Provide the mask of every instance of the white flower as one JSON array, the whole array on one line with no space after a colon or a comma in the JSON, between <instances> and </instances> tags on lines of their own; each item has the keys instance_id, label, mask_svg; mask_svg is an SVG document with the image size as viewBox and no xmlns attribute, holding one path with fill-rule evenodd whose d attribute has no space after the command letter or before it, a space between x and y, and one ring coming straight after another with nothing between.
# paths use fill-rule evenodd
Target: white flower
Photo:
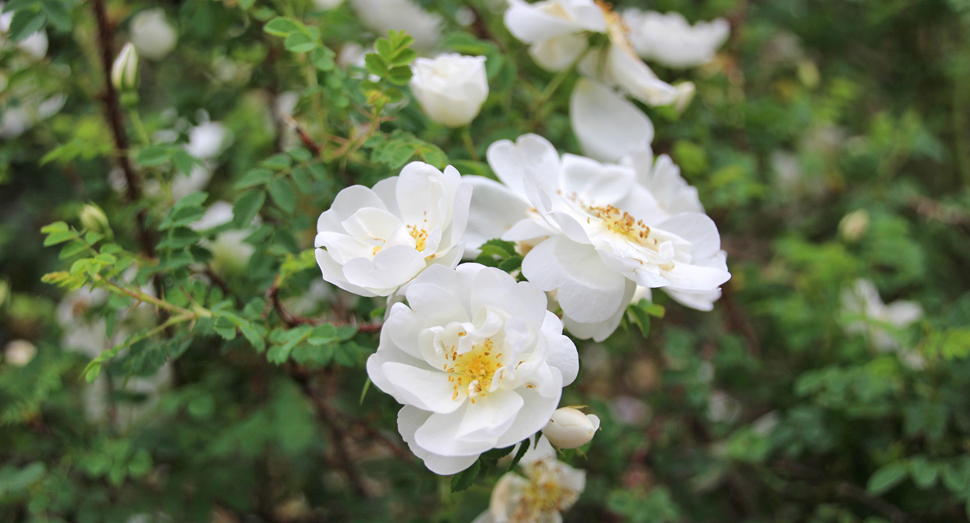
<instances>
[{"instance_id":1,"label":"white flower","mask_svg":"<svg viewBox=\"0 0 970 523\"><path fill-rule=\"evenodd\" d=\"M130 42L125 44L113 63L111 70L111 81L115 88L121 91L126 91L133 90L137 87L138 77L138 67L139 59L138 54L134 46Z\"/></svg>"},{"instance_id":2,"label":"white flower","mask_svg":"<svg viewBox=\"0 0 970 523\"><path fill-rule=\"evenodd\" d=\"M846 332L851 334L866 333L878 350L885 352L901 350L900 344L892 332L904 329L921 318L923 314L922 308L917 302L898 300L888 305L884 304L873 282L865 279L857 279L851 289L845 289L842 294L842 312L847 321L845 328Z\"/></svg>"},{"instance_id":3,"label":"white flower","mask_svg":"<svg viewBox=\"0 0 970 523\"><path fill-rule=\"evenodd\" d=\"M489 92L484 64L485 56L465 56L452 53L439 55L435 59L417 58L412 66L413 75L409 85L422 108L431 120L451 128L467 125L477 116Z\"/></svg>"},{"instance_id":4,"label":"white flower","mask_svg":"<svg viewBox=\"0 0 970 523\"><path fill-rule=\"evenodd\" d=\"M580 447L591 441L600 425L600 421L598 417L592 414L588 415L574 408L564 407L557 410L552 416L548 424L541 431L553 446L560 449L571 449Z\"/></svg>"},{"instance_id":5,"label":"white flower","mask_svg":"<svg viewBox=\"0 0 970 523\"><path fill-rule=\"evenodd\" d=\"M398 416L399 431L411 449L435 474L454 474L472 465L483 451L514 445L542 429L556 409L563 387L574 380L578 371L578 354L572 342L562 334L562 322L546 308L545 294L527 282L518 283L504 271L475 264L463 264L453 270L443 266L430 267L413 281L406 290L408 305L394 303L383 327L378 351L367 360L367 373L375 385L404 405Z\"/></svg>"},{"instance_id":6,"label":"white flower","mask_svg":"<svg viewBox=\"0 0 970 523\"><path fill-rule=\"evenodd\" d=\"M40 59L45 56L49 44L46 32L40 30L30 35L15 44L17 47L35 59ZM14 12L0 13L0 47L5 46L10 25L14 16ZM0 3L1 10L5 3Z\"/></svg>"},{"instance_id":7,"label":"white flower","mask_svg":"<svg viewBox=\"0 0 970 523\"><path fill-rule=\"evenodd\" d=\"M141 11L132 18L130 28L130 37L132 42L142 56L150 60L160 60L166 57L176 47L178 35L176 31L168 21L165 12L162 8L153 8Z\"/></svg>"},{"instance_id":8,"label":"white flower","mask_svg":"<svg viewBox=\"0 0 970 523\"><path fill-rule=\"evenodd\" d=\"M511 472L502 476L494 487L488 511L477 518L473 523L562 523L561 513L571 507L578 499L585 487L586 473L556 460L555 450L543 437L534 449L530 449L521 460L520 465L524 477Z\"/></svg>"},{"instance_id":9,"label":"white flower","mask_svg":"<svg viewBox=\"0 0 970 523\"><path fill-rule=\"evenodd\" d=\"M579 79L570 98L570 120L573 131L585 154L590 157L602 161L615 161L627 154L648 147L654 136L654 128L652 122L635 105L616 93L610 88L600 83L585 79Z\"/></svg>"},{"instance_id":10,"label":"white flower","mask_svg":"<svg viewBox=\"0 0 970 523\"><path fill-rule=\"evenodd\" d=\"M19 367L25 366L33 359L37 352L36 347L30 342L26 340L13 340L6 345L3 351L3 361L11 365Z\"/></svg>"},{"instance_id":11,"label":"white flower","mask_svg":"<svg viewBox=\"0 0 970 523\"><path fill-rule=\"evenodd\" d=\"M509 6L504 15L505 25L513 35L521 41L530 44L529 53L540 66L551 71L561 70L573 64L586 51L588 44L584 31L601 32L606 31L606 22L601 9L591 0L547 0L529 4L521 0L509 0Z\"/></svg>"},{"instance_id":12,"label":"white flower","mask_svg":"<svg viewBox=\"0 0 970 523\"><path fill-rule=\"evenodd\" d=\"M212 264L217 272L227 271L232 272L241 271L248 263L249 259L255 251L255 247L244 242L245 238L252 234L253 228L241 229L235 229L218 232L212 242L206 240L201 243L214 254ZM222 226L232 221L233 217L232 204L224 201L217 201L212 203L201 218L188 226L192 229L198 231L203 231ZM254 225L259 225L258 216L254 221Z\"/></svg>"},{"instance_id":13,"label":"white flower","mask_svg":"<svg viewBox=\"0 0 970 523\"><path fill-rule=\"evenodd\" d=\"M516 143L501 140L488 147L488 162L504 185L479 177L464 177L474 188L469 226L468 246L473 249L498 233L503 241L530 242L522 264L522 273L545 292L555 291L567 329L579 338L606 339L615 329L638 286L689 294L714 293L730 278L715 224L705 215L692 209L691 190L671 179L671 170L641 158L642 171L626 165L605 165L588 158L566 154L561 159L551 143L536 135L523 135ZM664 196L666 208L661 206L651 187Z\"/></svg>"},{"instance_id":14,"label":"white flower","mask_svg":"<svg viewBox=\"0 0 970 523\"><path fill-rule=\"evenodd\" d=\"M404 167L400 175L380 181L371 189L357 185L346 188L337 195L330 209L322 214L317 223L316 256L325 280L345 290L363 296L389 296L432 264L454 265L461 256L463 246L460 242L467 220L471 189L454 167L448 166L443 173L432 166L421 162L413 162Z\"/></svg>"},{"instance_id":15,"label":"white flower","mask_svg":"<svg viewBox=\"0 0 970 523\"><path fill-rule=\"evenodd\" d=\"M329 10L334 9L338 7L343 4L344 0L313 0L314 6L321 10Z\"/></svg>"},{"instance_id":16,"label":"white flower","mask_svg":"<svg viewBox=\"0 0 970 523\"><path fill-rule=\"evenodd\" d=\"M410 0L352 0L351 4L364 25L373 31L380 37L386 36L389 30L404 30L415 39L414 47L420 49L433 49L441 38L441 28L443 21L440 15L425 11L415 3Z\"/></svg>"},{"instance_id":17,"label":"white flower","mask_svg":"<svg viewBox=\"0 0 970 523\"><path fill-rule=\"evenodd\" d=\"M185 148L186 152L198 159L206 160L218 156L225 148L229 143L229 131L224 124L216 121L206 121L194 127L189 130L189 141Z\"/></svg>"},{"instance_id":18,"label":"white flower","mask_svg":"<svg viewBox=\"0 0 970 523\"><path fill-rule=\"evenodd\" d=\"M693 27L680 13L672 12L664 14L652 11L643 12L634 7L623 12L623 18L631 31L629 38L635 50L642 58L656 61L666 66L678 68L702 65L712 60L718 48L726 41L730 31L730 24L725 20L720 18L709 22L697 22Z\"/></svg>"}]
</instances>

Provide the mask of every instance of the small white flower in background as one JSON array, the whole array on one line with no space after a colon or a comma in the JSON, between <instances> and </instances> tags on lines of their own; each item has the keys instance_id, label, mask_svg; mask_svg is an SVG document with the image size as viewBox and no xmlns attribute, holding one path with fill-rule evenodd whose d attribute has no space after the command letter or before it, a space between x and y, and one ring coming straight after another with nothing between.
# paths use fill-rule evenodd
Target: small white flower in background
<instances>
[{"instance_id":1,"label":"small white flower in background","mask_svg":"<svg viewBox=\"0 0 970 523\"><path fill-rule=\"evenodd\" d=\"M572 449L580 447L590 442L593 438L600 425L600 421L598 417L592 414L588 415L574 408L564 407L557 410L552 416L548 424L541 431L553 446L559 449Z\"/></svg>"},{"instance_id":2,"label":"small white flower in background","mask_svg":"<svg viewBox=\"0 0 970 523\"><path fill-rule=\"evenodd\" d=\"M502 476L496 484L493 490L488 511L476 518L473 523L562 523L561 513L570 508L578 499L585 487L586 472L557 461L555 450L545 438L541 438L535 448L528 451L518 465L525 476L510 472ZM531 444L527 441L521 444Z\"/></svg>"},{"instance_id":3,"label":"small white flower in background","mask_svg":"<svg viewBox=\"0 0 970 523\"><path fill-rule=\"evenodd\" d=\"M530 44L529 53L540 66L551 71L561 70L573 64L586 51L588 44L585 32L605 32L606 22L602 9L591 0L544 0L531 5L521 0L509 0L509 7L504 14L505 24L514 37L525 43Z\"/></svg>"},{"instance_id":4,"label":"small white flower in background","mask_svg":"<svg viewBox=\"0 0 970 523\"><path fill-rule=\"evenodd\" d=\"M710 420L716 422L732 423L738 419L742 411L742 406L740 402L723 391L715 390L710 393L708 400L708 410L707 415Z\"/></svg>"},{"instance_id":5,"label":"small white flower in background","mask_svg":"<svg viewBox=\"0 0 970 523\"><path fill-rule=\"evenodd\" d=\"M923 317L923 309L917 302L899 300L887 305L882 300L877 289L872 281L864 279L857 279L851 289L844 289L842 295L842 314L847 321L845 331L850 334L866 333L877 349L884 352L899 351L902 347L892 331L902 330Z\"/></svg>"},{"instance_id":6,"label":"small white flower in background","mask_svg":"<svg viewBox=\"0 0 970 523\"><path fill-rule=\"evenodd\" d=\"M677 68L691 67L705 64L713 59L717 50L728 38L730 31L730 24L724 19L719 18L709 22L698 22L692 26L681 14L674 12L663 14L652 11L645 12L632 7L621 14L630 31L629 38L635 50L642 58L655 61L667 66Z\"/></svg>"},{"instance_id":7,"label":"small white flower in background","mask_svg":"<svg viewBox=\"0 0 970 523\"><path fill-rule=\"evenodd\" d=\"M119 54L114 61L111 70L111 81L115 88L121 91L129 91L137 89L138 77L138 71L139 57L135 47L130 42L125 44Z\"/></svg>"},{"instance_id":8,"label":"small white flower in background","mask_svg":"<svg viewBox=\"0 0 970 523\"><path fill-rule=\"evenodd\" d=\"M244 242L245 238L252 234L254 227L250 227L242 230L235 229L219 232L211 242L206 240L201 243L213 253L213 267L218 272L238 272L245 268L250 258L255 251L255 247ZM224 201L217 201L212 203L201 218L188 226L192 229L198 231L204 231L218 227L231 222L233 218L232 204ZM257 216L254 220L254 226L260 224Z\"/></svg>"},{"instance_id":9,"label":"small white flower in background","mask_svg":"<svg viewBox=\"0 0 970 523\"><path fill-rule=\"evenodd\" d=\"M338 7L343 4L344 0L312 0L315 7L321 10L329 10L334 9Z\"/></svg>"},{"instance_id":10,"label":"small white flower in background","mask_svg":"<svg viewBox=\"0 0 970 523\"><path fill-rule=\"evenodd\" d=\"M189 130L189 141L185 148L186 152L199 159L204 160L210 159L219 155L230 143L229 131L225 125L216 121L205 121Z\"/></svg>"},{"instance_id":11,"label":"small white flower in background","mask_svg":"<svg viewBox=\"0 0 970 523\"><path fill-rule=\"evenodd\" d=\"M28 36L14 45L35 59L40 59L45 57L49 45L48 38L45 31L41 30ZM0 48L4 47L7 43L8 37L8 33L14 14L13 12L0 14ZM0 10L4 7L6 3L0 3Z\"/></svg>"},{"instance_id":12,"label":"small white flower in background","mask_svg":"<svg viewBox=\"0 0 970 523\"><path fill-rule=\"evenodd\" d=\"M414 96L430 119L445 126L454 128L468 125L478 114L482 105L488 96L489 89L484 65L486 58L482 56L463 56L459 54L450 53L440 55L433 59L417 58L412 66L413 75L409 84Z\"/></svg>"},{"instance_id":13,"label":"small white flower in background","mask_svg":"<svg viewBox=\"0 0 970 523\"><path fill-rule=\"evenodd\" d=\"M864 209L859 209L844 216L840 222L838 227L840 235L846 240L850 242L858 241L865 233L868 228L870 221L869 213Z\"/></svg>"},{"instance_id":14,"label":"small white flower in background","mask_svg":"<svg viewBox=\"0 0 970 523\"><path fill-rule=\"evenodd\" d=\"M22 97L17 94L19 105L8 105L0 108L0 140L8 140L18 137L39 122L50 117L59 112L66 102L66 96L62 94L56 94L45 99L39 95L24 93Z\"/></svg>"},{"instance_id":15,"label":"small white flower in background","mask_svg":"<svg viewBox=\"0 0 970 523\"><path fill-rule=\"evenodd\" d=\"M504 271L472 263L459 265L456 270L441 266L430 267L415 279L406 290L408 305L394 303L384 324L377 352L367 360L367 373L375 385L404 405L398 416L399 431L411 449L431 471L441 475L454 474L472 465L481 454L491 449L511 446L538 432L548 422L560 400L562 389L578 376L578 356L575 346L562 332L562 322L546 308L546 295L528 282L517 282Z\"/></svg>"},{"instance_id":16,"label":"small white flower in background","mask_svg":"<svg viewBox=\"0 0 970 523\"><path fill-rule=\"evenodd\" d=\"M132 17L129 31L131 40L141 55L150 60L161 60L174 50L177 44L178 34L169 22L164 10L160 8L153 8L141 11Z\"/></svg>"},{"instance_id":17,"label":"small white flower in background","mask_svg":"<svg viewBox=\"0 0 970 523\"><path fill-rule=\"evenodd\" d=\"M351 0L351 4L363 24L380 37L386 36L389 30L404 30L415 39L414 47L420 50L426 50L434 48L441 39L441 28L444 22L441 16L435 13L429 13L411 0Z\"/></svg>"},{"instance_id":18,"label":"small white flower in background","mask_svg":"<svg viewBox=\"0 0 970 523\"><path fill-rule=\"evenodd\" d=\"M423 162L412 162L404 167L400 175L380 181L371 189L357 185L341 190L328 211L321 214L317 223L316 256L325 280L345 290L363 296L389 296L431 265L442 264L452 267L457 263L463 251L461 239L466 227L471 190L454 167L448 166L443 172Z\"/></svg>"},{"instance_id":19,"label":"small white flower in background","mask_svg":"<svg viewBox=\"0 0 970 523\"><path fill-rule=\"evenodd\" d=\"M534 245L524 256L522 273L542 290L556 293L566 327L574 336L602 341L614 331L638 286L689 294L713 294L730 278L716 225L704 213L683 208L695 205L690 200L691 191L678 183L663 165L656 166L648 159L640 159L642 172L631 166L602 164L588 158L566 154L560 159L556 150L548 141L536 135L523 135L515 143L505 140L493 143L488 150L488 162L504 185L479 176L464 177L474 188L469 224L468 253L474 255L480 240L494 237L497 232L503 240ZM661 207L650 186L662 194L670 211Z\"/></svg>"},{"instance_id":20,"label":"small white flower in background","mask_svg":"<svg viewBox=\"0 0 970 523\"><path fill-rule=\"evenodd\" d=\"M37 352L36 347L30 342L26 340L15 340L7 343L3 351L3 361L8 364L18 367L26 366L35 356Z\"/></svg>"}]
</instances>

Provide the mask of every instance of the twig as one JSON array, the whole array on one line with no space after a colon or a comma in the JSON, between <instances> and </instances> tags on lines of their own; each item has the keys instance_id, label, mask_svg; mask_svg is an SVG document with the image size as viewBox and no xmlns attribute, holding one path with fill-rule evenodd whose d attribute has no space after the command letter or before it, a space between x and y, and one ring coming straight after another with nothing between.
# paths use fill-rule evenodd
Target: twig
<instances>
[{"instance_id":1,"label":"twig","mask_svg":"<svg viewBox=\"0 0 970 523\"><path fill-rule=\"evenodd\" d=\"M337 326L356 325L358 332L379 332L384 324L380 323L365 323L343 322L330 322L321 318L309 318L293 314L286 310L279 297L280 278L277 275L273 286L266 290L265 297L267 303L263 314L263 318L267 317L270 310L275 310L285 324L290 327L294 327L300 325L321 325L327 323L331 323Z\"/></svg>"},{"instance_id":2,"label":"twig","mask_svg":"<svg viewBox=\"0 0 970 523\"><path fill-rule=\"evenodd\" d=\"M107 17L104 0L92 0L92 6L98 29L97 33L105 90L102 96L105 107L105 115L113 137L116 151L115 158L124 175L127 187L126 198L130 204L137 204L141 195L140 180L132 165L127 153L129 146L124 124L124 116L117 93L111 80L111 69L114 56L113 43L113 28ZM146 226L146 211L140 208L136 215L136 223L140 245L145 255L151 258L155 257L154 243Z\"/></svg>"},{"instance_id":3,"label":"twig","mask_svg":"<svg viewBox=\"0 0 970 523\"><path fill-rule=\"evenodd\" d=\"M309 379L304 375L299 375L291 373L298 382L306 395L313 402L317 415L329 431L339 466L341 467L358 496L369 497L368 492L361 476L354 463L346 446L346 431L337 421L335 412L326 400L317 394Z\"/></svg>"},{"instance_id":4,"label":"twig","mask_svg":"<svg viewBox=\"0 0 970 523\"><path fill-rule=\"evenodd\" d=\"M880 498L874 497L868 494L865 490L851 483L843 482L837 486L836 491L840 496L848 498L863 504L887 517L893 523L905 523L911 520L904 511L892 504Z\"/></svg>"},{"instance_id":5,"label":"twig","mask_svg":"<svg viewBox=\"0 0 970 523\"><path fill-rule=\"evenodd\" d=\"M756 333L745 312L735 300L733 286L729 283L723 286L723 292L721 300L726 306L728 316L732 329L738 331L746 340L749 353L756 357L761 356L761 347Z\"/></svg>"}]
</instances>

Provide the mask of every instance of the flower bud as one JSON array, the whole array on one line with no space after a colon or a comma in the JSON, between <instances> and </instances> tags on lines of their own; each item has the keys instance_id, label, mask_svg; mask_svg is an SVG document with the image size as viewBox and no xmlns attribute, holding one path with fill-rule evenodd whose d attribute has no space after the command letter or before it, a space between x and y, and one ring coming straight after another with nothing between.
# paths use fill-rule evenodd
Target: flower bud
<instances>
[{"instance_id":1,"label":"flower bud","mask_svg":"<svg viewBox=\"0 0 970 523\"><path fill-rule=\"evenodd\" d=\"M109 222L103 210L98 206L90 202L84 206L79 216L81 223L85 229L106 235L111 237L112 231Z\"/></svg>"},{"instance_id":2,"label":"flower bud","mask_svg":"<svg viewBox=\"0 0 970 523\"><path fill-rule=\"evenodd\" d=\"M136 89L138 78L138 54L133 44L127 42L112 65L111 76L111 80L114 87L121 91L127 91Z\"/></svg>"},{"instance_id":3,"label":"flower bud","mask_svg":"<svg viewBox=\"0 0 970 523\"><path fill-rule=\"evenodd\" d=\"M8 343L4 349L3 358L6 363L19 367L27 365L34 357L37 351L35 346L27 340L15 340Z\"/></svg>"},{"instance_id":4,"label":"flower bud","mask_svg":"<svg viewBox=\"0 0 970 523\"><path fill-rule=\"evenodd\" d=\"M869 225L869 213L864 209L860 209L850 213L843 217L839 224L839 232L844 239L850 242L858 241L865 233Z\"/></svg>"},{"instance_id":5,"label":"flower bud","mask_svg":"<svg viewBox=\"0 0 970 523\"><path fill-rule=\"evenodd\" d=\"M456 128L469 124L478 114L489 92L484 64L485 56L464 56L457 54L443 54L434 59L418 58L412 67L413 75L410 84L411 89L424 111L431 120L451 128Z\"/></svg>"},{"instance_id":6,"label":"flower bud","mask_svg":"<svg viewBox=\"0 0 970 523\"><path fill-rule=\"evenodd\" d=\"M555 411L546 427L542 429L542 433L546 436L552 445L560 449L570 449L577 448L591 441L595 433L599 429L600 421L598 417L592 414L587 415L572 407L564 407Z\"/></svg>"}]
</instances>

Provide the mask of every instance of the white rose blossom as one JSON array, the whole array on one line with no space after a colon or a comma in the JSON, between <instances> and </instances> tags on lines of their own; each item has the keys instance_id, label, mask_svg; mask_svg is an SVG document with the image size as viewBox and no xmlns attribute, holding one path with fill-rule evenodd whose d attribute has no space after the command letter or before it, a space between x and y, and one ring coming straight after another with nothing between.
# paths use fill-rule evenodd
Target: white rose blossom
<instances>
[{"instance_id":1,"label":"white rose blossom","mask_svg":"<svg viewBox=\"0 0 970 523\"><path fill-rule=\"evenodd\" d=\"M467 240L468 256L485 240L496 237L525 245L522 273L545 292L555 291L566 327L577 337L603 340L614 331L638 286L698 297L701 303L715 300L720 286L730 278L716 225L701 210L695 194L666 163L670 161L663 156L657 164L640 157L640 166L601 164L588 158L566 154L560 159L553 145L538 135L523 135L515 143L505 140L494 143L488 148L488 162L503 184L477 176L464 177L474 188ZM654 191L663 196L666 205L661 206Z\"/></svg>"},{"instance_id":2,"label":"white rose blossom","mask_svg":"<svg viewBox=\"0 0 970 523\"><path fill-rule=\"evenodd\" d=\"M556 451L545 438L541 438L534 449L530 449L523 457L519 465L524 476L511 472L502 476L496 484L493 490L488 511L476 518L473 523L562 523L561 513L571 507L578 499L585 487L586 471L576 469L556 460Z\"/></svg>"},{"instance_id":3,"label":"white rose blossom","mask_svg":"<svg viewBox=\"0 0 970 523\"><path fill-rule=\"evenodd\" d=\"M642 58L655 61L669 67L680 68L696 66L709 62L713 59L717 50L728 38L730 31L730 25L727 20L719 18L709 22L698 22L692 26L681 14L674 12L664 14L652 11L645 12L635 8L624 10L622 16L630 30L629 38L633 47Z\"/></svg>"},{"instance_id":4,"label":"white rose blossom","mask_svg":"<svg viewBox=\"0 0 970 523\"><path fill-rule=\"evenodd\" d=\"M440 15L427 12L411 0L351 0L351 4L363 24L381 37L386 36L389 30L404 30L415 39L414 46L418 49L426 50L434 48L441 38L441 28L444 21Z\"/></svg>"},{"instance_id":5,"label":"white rose blossom","mask_svg":"<svg viewBox=\"0 0 970 523\"><path fill-rule=\"evenodd\" d=\"M877 349L882 352L898 351L907 365L920 369L923 365L922 356L912 351L903 351L899 341L894 333L904 329L923 317L923 309L919 304L911 301L899 300L887 305L883 302L875 285L871 280L857 279L851 289L846 289L841 293L842 313L846 320L845 331L850 334L866 334Z\"/></svg>"},{"instance_id":6,"label":"white rose blossom","mask_svg":"<svg viewBox=\"0 0 970 523\"><path fill-rule=\"evenodd\" d=\"M459 54L450 53L440 55L433 59L417 58L412 67L413 75L409 83L411 90L424 111L431 120L451 128L468 125L478 114L489 92L484 64L486 59L484 56L463 56Z\"/></svg>"},{"instance_id":7,"label":"white rose blossom","mask_svg":"<svg viewBox=\"0 0 970 523\"><path fill-rule=\"evenodd\" d=\"M217 233L212 241L204 240L200 243L209 249L213 255L212 265L217 272L238 272L245 268L255 250L254 246L244 241L260 223L258 216L253 221L252 228L223 230ZM212 203L201 218L188 226L194 231L205 231L220 227L232 221L233 217L232 204L224 201L217 201Z\"/></svg>"},{"instance_id":8,"label":"white rose blossom","mask_svg":"<svg viewBox=\"0 0 970 523\"><path fill-rule=\"evenodd\" d=\"M603 161L616 161L625 154L647 146L653 139L653 127L648 118L634 105L613 90L618 90L649 105L674 105L678 111L683 110L694 94L693 84L689 82L674 86L660 80L636 54L627 36L627 30L620 16L592 0L546 0L531 4L518 0L509 0L509 7L503 16L508 30L521 41L530 44L529 53L539 66L551 71L561 71L573 65L589 80L580 80L570 99L570 117L573 130L587 155ZM589 33L606 33L608 43L589 49Z\"/></svg>"},{"instance_id":9,"label":"white rose blossom","mask_svg":"<svg viewBox=\"0 0 970 523\"><path fill-rule=\"evenodd\" d=\"M169 22L164 10L160 8L153 8L141 11L132 18L130 28L131 41L137 49L140 55L150 60L160 60L164 58L174 50L177 44L178 34Z\"/></svg>"},{"instance_id":10,"label":"white rose blossom","mask_svg":"<svg viewBox=\"0 0 970 523\"><path fill-rule=\"evenodd\" d=\"M329 209L317 221L316 257L325 280L345 290L363 296L390 296L432 264L442 264L452 267L458 262L463 251L461 240L467 221L471 190L454 167L448 166L443 172L423 162L412 162L404 167L400 175L383 180L371 189L357 185L342 189Z\"/></svg>"},{"instance_id":11,"label":"white rose blossom","mask_svg":"<svg viewBox=\"0 0 970 523\"><path fill-rule=\"evenodd\" d=\"M398 416L399 431L409 446L431 471L441 475L454 474L471 466L484 451L513 445L543 429L555 410L564 387L578 376L578 355L574 344L562 334L562 322L546 308L546 296L529 282L518 282L501 270L471 263L452 269L442 266L430 267L410 284L406 291L408 305L394 303L382 329L378 351L367 360L367 373L375 385L404 405Z\"/></svg>"}]
</instances>

